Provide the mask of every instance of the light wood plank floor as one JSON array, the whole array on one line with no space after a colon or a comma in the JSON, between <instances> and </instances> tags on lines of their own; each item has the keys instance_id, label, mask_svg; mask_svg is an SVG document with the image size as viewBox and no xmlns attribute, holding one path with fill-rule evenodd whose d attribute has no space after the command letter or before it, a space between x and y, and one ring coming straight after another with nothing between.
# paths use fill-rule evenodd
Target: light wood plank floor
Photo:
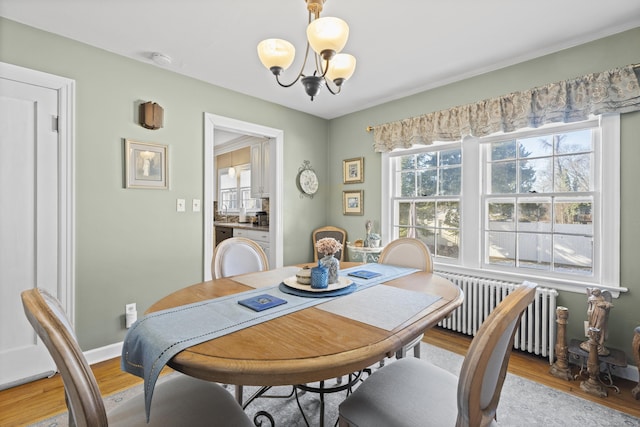
<instances>
[{"instance_id":1,"label":"light wood plank floor","mask_svg":"<svg viewBox=\"0 0 640 427\"><path fill-rule=\"evenodd\" d=\"M62 382L58 374L51 378L36 381L0 392L0 426L25 426L66 411ZM580 389L578 381L563 381L548 374L549 366L547 359L514 350L509 365L509 371L515 374L574 395L596 402L640 418L640 401L633 400L630 391L636 384L617 378L615 382L621 389L620 395L610 390L608 398L598 398L587 394ZM119 392L141 382L141 379L120 370L119 358L92 365L103 396ZM438 328L426 332L424 341L456 353L464 355L470 342L470 337Z\"/></svg>"}]
</instances>

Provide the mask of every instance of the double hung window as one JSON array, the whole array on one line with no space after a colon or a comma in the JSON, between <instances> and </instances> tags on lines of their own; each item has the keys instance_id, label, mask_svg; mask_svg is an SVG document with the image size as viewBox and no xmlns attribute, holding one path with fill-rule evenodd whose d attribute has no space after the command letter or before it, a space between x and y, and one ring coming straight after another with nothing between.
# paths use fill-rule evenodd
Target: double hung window
<instances>
[{"instance_id":1,"label":"double hung window","mask_svg":"<svg viewBox=\"0 0 640 427\"><path fill-rule=\"evenodd\" d=\"M573 131L563 131L519 138L507 139L487 144L486 150L487 156L484 166L486 176L484 198L484 263L491 265L516 267L591 276L594 268L594 239L593 214L594 203L600 200L594 184L594 147L599 129L590 127Z\"/></svg>"},{"instance_id":2,"label":"double hung window","mask_svg":"<svg viewBox=\"0 0 640 427\"><path fill-rule=\"evenodd\" d=\"M416 237L426 242L434 256L458 259L459 253L461 185L462 171L462 151L459 143L454 147L438 150L411 152L394 157L394 173L393 208L394 212L393 233L396 237Z\"/></svg>"},{"instance_id":3,"label":"double hung window","mask_svg":"<svg viewBox=\"0 0 640 427\"><path fill-rule=\"evenodd\" d=\"M613 115L576 123L555 125L481 138L470 138L454 143L439 143L383 154L383 177L388 181L383 190L383 236L386 241L401 237L415 237L425 241L432 253L436 268L475 273L515 280L524 278L565 285L570 288L598 285L619 287L619 116Z\"/></svg>"}]
</instances>

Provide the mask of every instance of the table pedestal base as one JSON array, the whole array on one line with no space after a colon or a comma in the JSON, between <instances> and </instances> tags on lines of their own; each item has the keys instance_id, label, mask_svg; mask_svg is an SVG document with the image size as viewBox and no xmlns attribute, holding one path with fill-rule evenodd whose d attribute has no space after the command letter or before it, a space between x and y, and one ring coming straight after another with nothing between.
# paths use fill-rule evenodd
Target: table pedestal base
<instances>
[{"instance_id":1,"label":"table pedestal base","mask_svg":"<svg viewBox=\"0 0 640 427\"><path fill-rule=\"evenodd\" d=\"M318 393L320 398L320 421L319 426L324 427L324 410L325 406L324 401L324 395L328 393L334 393L348 390L348 394L350 393L352 386L359 381L364 373L371 374L371 369L366 369L362 371L348 375L348 381L343 384L340 380L336 385L328 387L325 386L325 381L320 381L318 387L310 386L306 384L296 385L295 387L296 395L296 399L298 406L307 426L309 425L299 400L297 390L301 390L305 392L309 392Z\"/></svg>"},{"instance_id":2,"label":"table pedestal base","mask_svg":"<svg viewBox=\"0 0 640 427\"><path fill-rule=\"evenodd\" d=\"M334 393L348 390L349 394L351 389L357 382L361 380L364 373L371 374L370 368L354 373L348 375L348 381L344 383L341 381L331 386L326 386L325 381L319 381L319 386L314 386L306 384L301 384L293 386L291 392L286 395L273 395L265 394L273 387L269 386L262 387L255 392L245 401L243 401L243 387L236 385L235 388L236 399L245 410L256 398L290 398L295 395L296 402L305 422L308 427L310 426L299 399L299 396L307 392L318 393L320 400L320 419L319 426L324 427L325 409L324 395L328 393ZM254 425L261 426L262 424L259 418L264 417L270 421L272 427L274 423L273 417L267 411L258 411L254 417Z\"/></svg>"}]
</instances>

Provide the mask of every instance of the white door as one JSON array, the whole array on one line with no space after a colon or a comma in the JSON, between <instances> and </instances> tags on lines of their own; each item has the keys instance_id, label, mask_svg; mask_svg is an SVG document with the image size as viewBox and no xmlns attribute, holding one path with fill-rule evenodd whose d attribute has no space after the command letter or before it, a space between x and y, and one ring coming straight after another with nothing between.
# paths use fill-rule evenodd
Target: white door
<instances>
[{"instance_id":1,"label":"white door","mask_svg":"<svg viewBox=\"0 0 640 427\"><path fill-rule=\"evenodd\" d=\"M66 150L61 144L57 128L59 101L59 90L6 77L5 68L0 68L0 389L30 379L49 374L55 370L55 364L25 317L20 297L21 291L35 287L45 289L62 301L66 300L67 284L65 267L66 259L66 236L60 233L68 233L65 220L66 208L62 205L67 198L65 186L65 174L60 172L60 166L70 167L60 159L65 156Z\"/></svg>"}]
</instances>

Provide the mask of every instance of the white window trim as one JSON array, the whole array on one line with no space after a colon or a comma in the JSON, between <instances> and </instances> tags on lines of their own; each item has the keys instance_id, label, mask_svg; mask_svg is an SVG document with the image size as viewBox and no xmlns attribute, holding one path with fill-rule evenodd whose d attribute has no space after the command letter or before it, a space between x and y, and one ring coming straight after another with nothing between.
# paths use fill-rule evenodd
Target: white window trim
<instances>
[{"instance_id":1,"label":"white window trim","mask_svg":"<svg viewBox=\"0 0 640 427\"><path fill-rule=\"evenodd\" d=\"M505 271L483 267L481 258L482 254L483 236L482 217L480 208L483 181L482 172L481 144L496 140L494 136L480 139L472 137L465 138L462 143L463 170L461 209L462 215L460 260L449 260L434 258L435 270L452 272L510 281L536 280L540 285L571 292L584 293L586 287L597 287L611 291L615 297L629 289L620 286L620 114L610 114L593 119L600 121L602 143L598 145L596 159L599 164L594 178L599 189L606 189L601 194L599 211L595 233L600 241L596 244L598 271L593 270L599 277L594 277L594 281L556 277L552 274L546 275L534 270L519 272ZM392 231L391 219L393 206L391 202L393 180L390 175L392 158L400 151L404 154L424 150L425 145L415 149L396 150L392 153L383 153L381 165L382 181L381 231L383 242L391 241ZM464 159L475 158L479 161L464 163ZM556 124L543 127L548 130L560 126Z\"/></svg>"}]
</instances>

